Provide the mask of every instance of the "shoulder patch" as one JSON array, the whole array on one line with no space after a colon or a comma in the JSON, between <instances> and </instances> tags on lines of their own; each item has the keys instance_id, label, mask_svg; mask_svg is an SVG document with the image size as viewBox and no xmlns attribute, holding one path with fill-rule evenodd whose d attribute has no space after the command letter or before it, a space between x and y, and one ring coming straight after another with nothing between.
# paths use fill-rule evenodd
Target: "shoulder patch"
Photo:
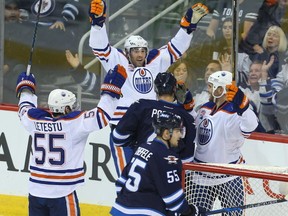
<instances>
[{"instance_id":1,"label":"shoulder patch","mask_svg":"<svg viewBox=\"0 0 288 216\"><path fill-rule=\"evenodd\" d=\"M172 155L169 155L166 157L163 158L168 161L168 164L177 164L177 161L180 159Z\"/></svg>"}]
</instances>

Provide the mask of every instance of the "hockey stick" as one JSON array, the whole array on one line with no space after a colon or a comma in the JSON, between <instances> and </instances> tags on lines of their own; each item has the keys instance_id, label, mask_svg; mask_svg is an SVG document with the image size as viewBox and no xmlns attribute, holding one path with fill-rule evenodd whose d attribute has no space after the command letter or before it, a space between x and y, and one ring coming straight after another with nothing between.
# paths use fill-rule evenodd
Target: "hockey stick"
<instances>
[{"instance_id":1,"label":"hockey stick","mask_svg":"<svg viewBox=\"0 0 288 216\"><path fill-rule=\"evenodd\" d=\"M205 215L211 215L228 212L239 211L246 209L257 207L269 205L274 204L285 202L288 201L285 199L282 199L278 200L274 200L262 202L258 203L250 204L234 207L222 208L223 209L213 210L205 213Z\"/></svg>"},{"instance_id":2,"label":"hockey stick","mask_svg":"<svg viewBox=\"0 0 288 216\"><path fill-rule=\"evenodd\" d=\"M34 33L33 35L31 48L30 53L29 59L27 67L26 74L28 77L30 74L30 73L32 62L32 58L34 50L34 48L37 32L39 20L42 3L42 0L39 0L39 4L37 13L35 25L34 29Z\"/></svg>"}]
</instances>

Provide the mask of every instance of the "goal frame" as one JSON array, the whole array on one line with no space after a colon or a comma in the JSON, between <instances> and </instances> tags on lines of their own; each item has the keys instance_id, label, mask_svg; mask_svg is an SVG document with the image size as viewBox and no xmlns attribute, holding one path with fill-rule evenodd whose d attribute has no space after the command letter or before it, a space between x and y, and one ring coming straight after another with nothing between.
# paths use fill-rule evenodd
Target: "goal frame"
<instances>
[{"instance_id":1,"label":"goal frame","mask_svg":"<svg viewBox=\"0 0 288 216\"><path fill-rule=\"evenodd\" d=\"M220 214L225 212L236 211L263 206L279 203L287 202L288 194L275 193L270 187L269 181L287 182L288 185L288 167L262 166L242 164L226 164L204 163L195 163L184 163L182 166L182 187L186 195L186 190L185 185L187 185L186 178L187 171L196 172L201 172L217 174L222 174L236 176L241 176L246 184L245 191L249 194L254 194L254 192L248 181L249 178L252 178L262 180L262 186L265 192L271 199L269 200L250 203L248 202L247 204L233 207L226 207L218 208L208 211L208 215Z\"/></svg>"}]
</instances>

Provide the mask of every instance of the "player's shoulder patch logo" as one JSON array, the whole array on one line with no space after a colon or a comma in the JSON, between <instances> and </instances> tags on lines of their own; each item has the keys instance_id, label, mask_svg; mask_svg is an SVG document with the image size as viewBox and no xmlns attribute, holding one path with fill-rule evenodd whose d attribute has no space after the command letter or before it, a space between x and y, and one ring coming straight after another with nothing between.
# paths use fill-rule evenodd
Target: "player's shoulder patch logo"
<instances>
[{"instance_id":1,"label":"player's shoulder patch logo","mask_svg":"<svg viewBox=\"0 0 288 216\"><path fill-rule=\"evenodd\" d=\"M169 155L166 157L163 158L168 161L168 164L177 164L177 161L180 159L172 155Z\"/></svg>"},{"instance_id":2,"label":"player's shoulder patch logo","mask_svg":"<svg viewBox=\"0 0 288 216\"><path fill-rule=\"evenodd\" d=\"M213 125L211 120L207 118L204 118L200 123L198 127L198 143L201 145L206 145L211 139L213 135Z\"/></svg>"},{"instance_id":3,"label":"player's shoulder patch logo","mask_svg":"<svg viewBox=\"0 0 288 216\"><path fill-rule=\"evenodd\" d=\"M43 17L50 15L54 10L55 8L56 3L55 0L42 0L42 2L40 10L40 16ZM35 1L31 7L31 12L36 16L38 14L38 10L40 2L40 0L36 1Z\"/></svg>"},{"instance_id":4,"label":"player's shoulder patch logo","mask_svg":"<svg viewBox=\"0 0 288 216\"><path fill-rule=\"evenodd\" d=\"M142 67L139 67L135 69L133 77L133 86L136 90L138 92L142 94L145 94L150 92L153 88L153 77L151 72L146 68Z\"/></svg>"}]
</instances>

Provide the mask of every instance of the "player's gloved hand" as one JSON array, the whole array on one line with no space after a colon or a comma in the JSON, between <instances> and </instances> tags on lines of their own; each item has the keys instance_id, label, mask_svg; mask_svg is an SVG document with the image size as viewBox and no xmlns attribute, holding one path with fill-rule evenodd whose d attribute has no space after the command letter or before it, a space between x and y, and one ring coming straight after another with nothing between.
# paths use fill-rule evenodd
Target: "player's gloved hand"
<instances>
[{"instance_id":1,"label":"player's gloved hand","mask_svg":"<svg viewBox=\"0 0 288 216\"><path fill-rule=\"evenodd\" d=\"M36 85L36 81L34 76L31 72L27 77L26 72L21 72L23 73L20 73L17 79L16 90L16 97L19 98L21 94L21 92L25 89L26 89L30 90L34 95L35 93Z\"/></svg>"},{"instance_id":2,"label":"player's gloved hand","mask_svg":"<svg viewBox=\"0 0 288 216\"><path fill-rule=\"evenodd\" d=\"M109 70L106 76L105 76L103 84L101 86L101 95L105 94L109 94L111 97L119 99L121 95L121 89L127 77L127 75L126 71L124 67L118 64L118 65L115 66L113 70Z\"/></svg>"},{"instance_id":3,"label":"player's gloved hand","mask_svg":"<svg viewBox=\"0 0 288 216\"><path fill-rule=\"evenodd\" d=\"M195 104L194 101L193 97L189 89L187 89L184 82L182 81L178 81L177 84L177 86L175 94L177 101L179 104L183 104L184 108L189 112L193 110Z\"/></svg>"},{"instance_id":4,"label":"player's gloved hand","mask_svg":"<svg viewBox=\"0 0 288 216\"><path fill-rule=\"evenodd\" d=\"M101 0L92 0L90 4L89 12L90 22L92 26L96 25L102 27L105 21L106 17L106 5L105 1Z\"/></svg>"},{"instance_id":5,"label":"player's gloved hand","mask_svg":"<svg viewBox=\"0 0 288 216\"><path fill-rule=\"evenodd\" d=\"M185 29L186 29L187 33L189 34L194 31L197 27L198 22L206 15L209 13L208 7L204 5L201 3L197 3L192 6L192 7L188 9L184 17L182 17L180 24L181 27Z\"/></svg>"},{"instance_id":6,"label":"player's gloved hand","mask_svg":"<svg viewBox=\"0 0 288 216\"><path fill-rule=\"evenodd\" d=\"M228 85L226 86L227 90L226 97L227 101L234 103L236 106L237 114L241 116L243 112L247 110L249 106L249 100L243 92L237 86L233 85Z\"/></svg>"},{"instance_id":7,"label":"player's gloved hand","mask_svg":"<svg viewBox=\"0 0 288 216\"><path fill-rule=\"evenodd\" d=\"M205 209L201 207L197 207L196 205L190 204L189 206L189 210L186 212L181 214L181 216L203 216L207 215L204 213L206 213L206 209Z\"/></svg>"}]
</instances>

